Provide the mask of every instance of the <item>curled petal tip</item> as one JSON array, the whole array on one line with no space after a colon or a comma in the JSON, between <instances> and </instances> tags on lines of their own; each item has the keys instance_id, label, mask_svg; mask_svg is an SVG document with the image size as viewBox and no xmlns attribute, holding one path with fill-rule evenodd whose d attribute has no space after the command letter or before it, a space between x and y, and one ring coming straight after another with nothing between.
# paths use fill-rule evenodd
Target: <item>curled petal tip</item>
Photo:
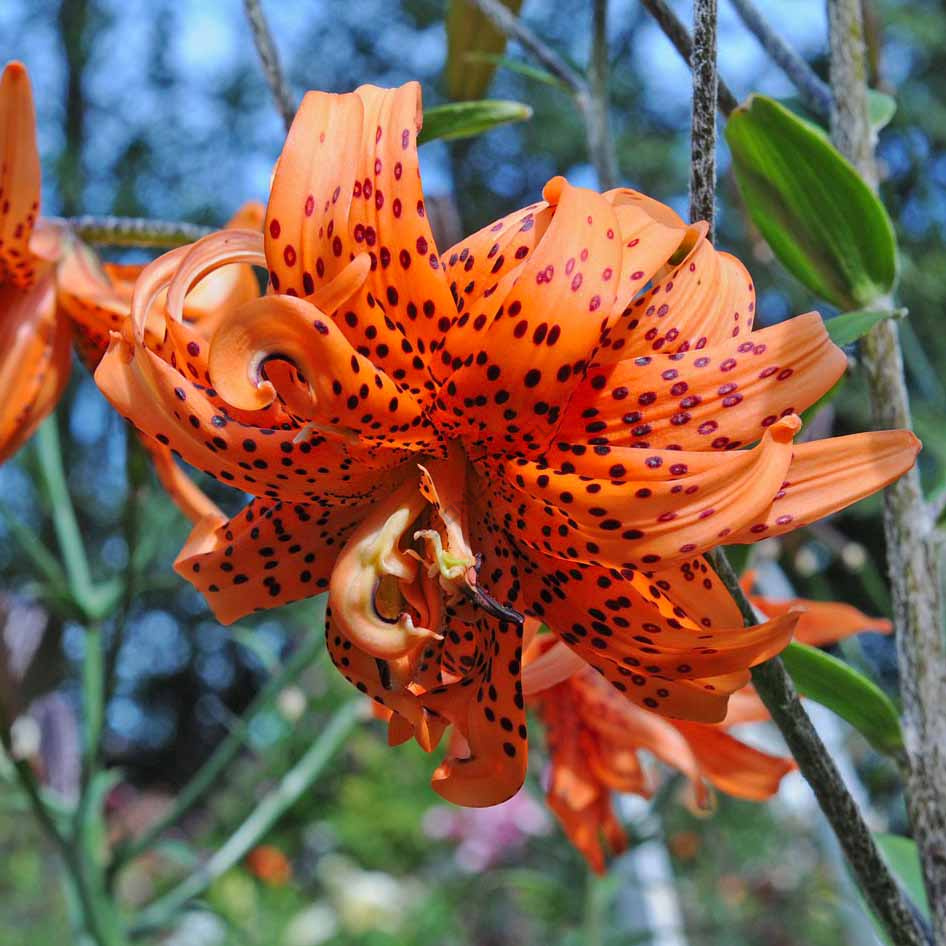
<instances>
[{"instance_id":1,"label":"curled petal tip","mask_svg":"<svg viewBox=\"0 0 946 946\"><path fill-rule=\"evenodd\" d=\"M779 443L787 443L793 440L802 427L802 420L798 415L792 414L781 419L770 428L770 434L773 440Z\"/></svg>"},{"instance_id":2,"label":"curled petal tip","mask_svg":"<svg viewBox=\"0 0 946 946\"><path fill-rule=\"evenodd\" d=\"M560 200L563 192L568 183L566 179L559 175L552 178L548 181L543 189L543 198L551 205L556 205Z\"/></svg>"}]
</instances>

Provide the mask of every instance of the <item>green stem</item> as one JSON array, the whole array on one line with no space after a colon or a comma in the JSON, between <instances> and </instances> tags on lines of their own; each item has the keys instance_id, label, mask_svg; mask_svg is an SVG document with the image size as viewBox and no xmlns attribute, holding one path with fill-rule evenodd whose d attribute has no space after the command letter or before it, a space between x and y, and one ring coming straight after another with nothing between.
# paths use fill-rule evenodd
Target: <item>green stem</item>
<instances>
[{"instance_id":1,"label":"green stem","mask_svg":"<svg viewBox=\"0 0 946 946\"><path fill-rule=\"evenodd\" d=\"M83 783L87 784L98 765L105 717L105 680L104 676L105 654L105 637L102 625L95 622L86 628L84 639L84 651L81 677L83 701Z\"/></svg>"},{"instance_id":2,"label":"green stem","mask_svg":"<svg viewBox=\"0 0 946 946\"><path fill-rule=\"evenodd\" d=\"M4 748L11 759L17 780L40 827L57 849L63 862L68 878L68 884L75 896L81 920L86 932L98 946L123 946L124 940L113 916L106 916L102 901L93 895L77 849L60 830L52 812L43 799L42 791L28 761L13 758L8 726L3 722L0 726L0 735Z\"/></svg>"},{"instance_id":3,"label":"green stem","mask_svg":"<svg viewBox=\"0 0 946 946\"><path fill-rule=\"evenodd\" d=\"M71 218L44 218L68 227L74 233L87 242L114 246L171 248L191 243L215 231L211 228L186 222L141 218L110 216L99 217L85 215Z\"/></svg>"},{"instance_id":4,"label":"green stem","mask_svg":"<svg viewBox=\"0 0 946 946\"><path fill-rule=\"evenodd\" d=\"M37 454L51 507L53 522L60 550L72 593L81 605L87 604L94 596L91 574L79 526L69 493L62 455L56 415L52 414L39 428L35 438Z\"/></svg>"},{"instance_id":5,"label":"green stem","mask_svg":"<svg viewBox=\"0 0 946 946\"><path fill-rule=\"evenodd\" d=\"M219 849L200 867L177 886L141 911L131 934L137 936L163 928L189 902L204 893L215 880L242 860L260 841L280 818L312 785L353 728L363 705L360 700L353 700L338 709L319 737L294 767L287 772L276 787L257 804L252 813Z\"/></svg>"},{"instance_id":6,"label":"green stem","mask_svg":"<svg viewBox=\"0 0 946 946\"><path fill-rule=\"evenodd\" d=\"M259 692L246 712L237 721L225 739L220 743L207 761L179 794L167 812L138 837L115 851L110 871L113 875L130 861L150 849L163 833L175 824L218 784L219 778L241 751L246 743L251 721L274 701L282 690L296 680L322 650L322 635L312 634L287 661L279 673L275 674Z\"/></svg>"}]
</instances>

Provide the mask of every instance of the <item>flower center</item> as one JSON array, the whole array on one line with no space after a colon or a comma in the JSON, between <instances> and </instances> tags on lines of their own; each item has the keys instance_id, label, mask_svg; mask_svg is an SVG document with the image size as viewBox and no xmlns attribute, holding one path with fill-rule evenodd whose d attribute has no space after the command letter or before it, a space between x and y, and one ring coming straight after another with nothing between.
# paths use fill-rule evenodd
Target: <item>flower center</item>
<instances>
[{"instance_id":1,"label":"flower center","mask_svg":"<svg viewBox=\"0 0 946 946\"><path fill-rule=\"evenodd\" d=\"M453 442L445 459L431 459L375 509L349 538L337 561L330 581L329 598L333 623L354 645L381 661L396 660L413 655L426 641L442 638L448 607L458 611L471 603L504 620L521 621L521 615L494 602L477 583L479 559L468 544L466 521L466 458L458 443Z\"/></svg>"}]
</instances>

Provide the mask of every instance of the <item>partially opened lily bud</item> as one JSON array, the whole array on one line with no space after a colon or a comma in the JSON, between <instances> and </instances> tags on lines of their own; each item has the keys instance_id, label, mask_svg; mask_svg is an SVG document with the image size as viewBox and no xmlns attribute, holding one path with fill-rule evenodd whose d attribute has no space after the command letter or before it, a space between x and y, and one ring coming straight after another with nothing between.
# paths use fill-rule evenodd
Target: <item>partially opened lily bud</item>
<instances>
[{"instance_id":1,"label":"partially opened lily bud","mask_svg":"<svg viewBox=\"0 0 946 946\"><path fill-rule=\"evenodd\" d=\"M919 446L910 432L890 431L796 445L800 414L835 383L847 363L814 312L753 333L755 288L742 263L708 243L706 224L687 225L668 207L625 188L600 195L554 177L538 200L441 253L433 241L420 182L416 143L421 117L419 86L387 90L365 85L349 95L306 94L276 167L262 237L250 230L222 231L155 261L140 276L126 330L114 334L95 378L109 400L147 435L254 500L229 522L210 515L198 524L175 564L223 621L329 590L327 641L334 663L354 686L390 711L390 742L414 738L428 751L453 726L450 749L434 777L436 791L461 804L488 805L512 796L525 776L527 737L522 672L523 616L539 618L631 708L704 724L724 720L729 696L748 682L748 669L784 648L799 617L793 612L746 630L737 606L702 556L720 543L751 542L798 528L881 488L911 466ZM181 299L216 268L237 262L266 268L268 294L222 312L210 342L181 316Z\"/></svg>"}]
</instances>

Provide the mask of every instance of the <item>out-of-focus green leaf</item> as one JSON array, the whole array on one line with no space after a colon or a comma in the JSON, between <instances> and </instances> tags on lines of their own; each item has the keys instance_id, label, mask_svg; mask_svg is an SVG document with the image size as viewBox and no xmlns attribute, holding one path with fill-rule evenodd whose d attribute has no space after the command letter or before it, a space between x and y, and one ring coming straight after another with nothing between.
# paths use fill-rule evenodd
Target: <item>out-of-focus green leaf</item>
<instances>
[{"instance_id":1,"label":"out-of-focus green leaf","mask_svg":"<svg viewBox=\"0 0 946 946\"><path fill-rule=\"evenodd\" d=\"M489 62L498 67L510 70L532 80L568 91L568 86L559 78L547 71L516 59L495 54L474 52L467 54L466 59L471 62Z\"/></svg>"},{"instance_id":2,"label":"out-of-focus green leaf","mask_svg":"<svg viewBox=\"0 0 946 946\"><path fill-rule=\"evenodd\" d=\"M920 858L916 843L911 839L894 834L875 834L875 839L889 867L927 919L931 917L924 883Z\"/></svg>"},{"instance_id":3,"label":"out-of-focus green leaf","mask_svg":"<svg viewBox=\"0 0 946 946\"><path fill-rule=\"evenodd\" d=\"M505 51L507 39L504 33L497 29L480 9L468 0L448 0L446 19L447 41L447 57L445 71L447 96L456 101L480 99L485 95L496 69L496 62L471 60L470 53L482 53L500 56ZM500 0L512 13L518 14L523 0Z\"/></svg>"},{"instance_id":4,"label":"out-of-focus green leaf","mask_svg":"<svg viewBox=\"0 0 946 946\"><path fill-rule=\"evenodd\" d=\"M867 309L857 310L839 315L826 321L825 326L829 335L836 345L843 346L851 344L864 336L877 324L887 318L903 318L908 312L903 307L895 310L877 309L879 310Z\"/></svg>"},{"instance_id":5,"label":"out-of-focus green leaf","mask_svg":"<svg viewBox=\"0 0 946 946\"><path fill-rule=\"evenodd\" d=\"M868 89L868 107L870 124L875 131L881 131L893 118L897 109L897 104L894 97L880 91Z\"/></svg>"},{"instance_id":6,"label":"out-of-focus green leaf","mask_svg":"<svg viewBox=\"0 0 946 946\"><path fill-rule=\"evenodd\" d=\"M801 694L830 709L853 726L880 752L893 753L903 749L903 740L898 713L890 698L872 681L844 662L819 649L794 641L782 654L782 659L797 688Z\"/></svg>"},{"instance_id":7,"label":"out-of-focus green leaf","mask_svg":"<svg viewBox=\"0 0 946 946\"><path fill-rule=\"evenodd\" d=\"M726 130L737 182L752 219L783 265L813 292L845 310L866 307L893 288L897 273L897 249L892 225L883 205L846 159L812 126L772 99L755 95L731 114Z\"/></svg>"},{"instance_id":8,"label":"out-of-focus green leaf","mask_svg":"<svg viewBox=\"0 0 946 946\"><path fill-rule=\"evenodd\" d=\"M418 143L422 144L439 139L449 140L476 136L503 124L525 121L532 117L532 109L523 103L507 100L480 100L478 101L458 102L435 107L425 110L423 127L418 137Z\"/></svg>"}]
</instances>

